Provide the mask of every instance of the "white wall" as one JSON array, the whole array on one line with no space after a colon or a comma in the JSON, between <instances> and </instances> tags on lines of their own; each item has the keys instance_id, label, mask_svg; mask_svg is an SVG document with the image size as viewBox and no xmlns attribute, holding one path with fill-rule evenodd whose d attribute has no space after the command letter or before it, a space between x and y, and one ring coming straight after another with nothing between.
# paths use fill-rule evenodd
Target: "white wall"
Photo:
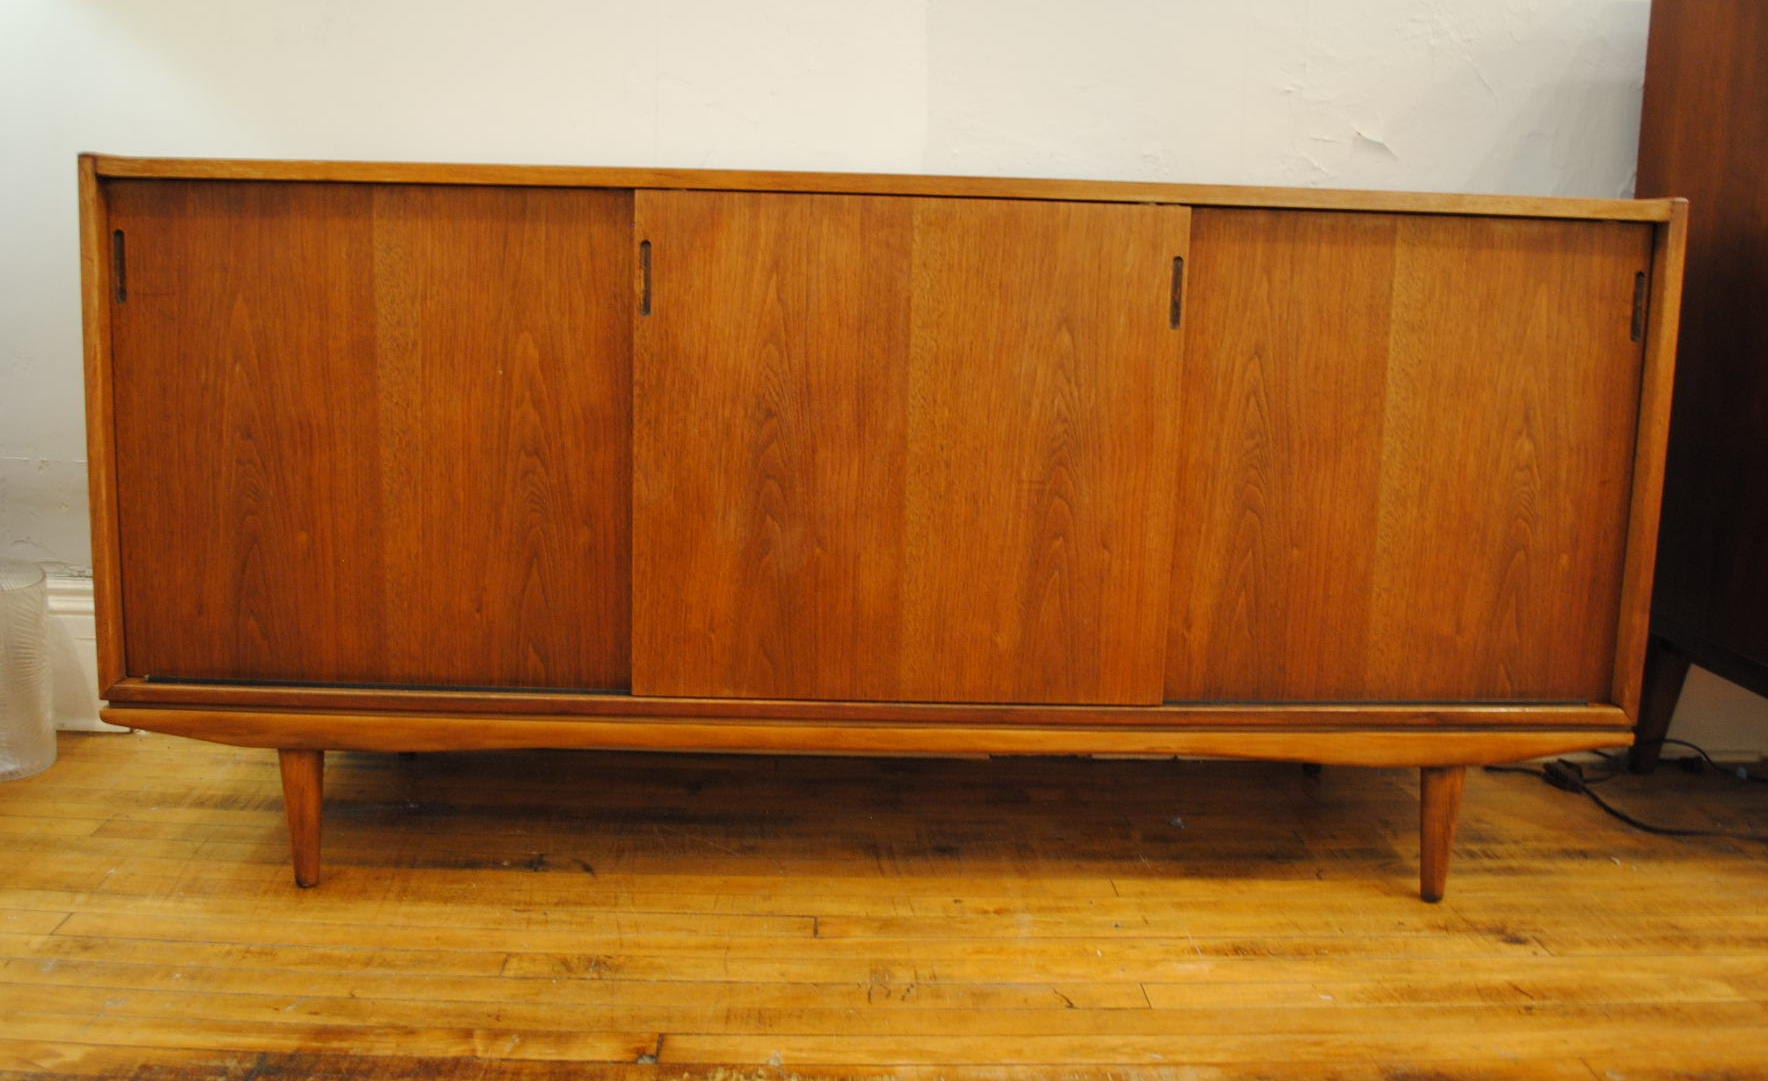
<instances>
[{"instance_id":1,"label":"white wall","mask_svg":"<svg viewBox=\"0 0 1768 1081\"><path fill-rule=\"evenodd\" d=\"M284 2L0 0L0 386L0 555L77 568L91 563L86 519L74 159L82 149L124 154L747 166L911 170L921 166L928 110L925 12L915 3L620 3L323 0Z\"/></svg>"},{"instance_id":2,"label":"white wall","mask_svg":"<svg viewBox=\"0 0 1768 1081\"><path fill-rule=\"evenodd\" d=\"M74 175L75 153L755 167L1055 176L1608 196L1630 194L1649 0L792 0L617 2L434 0L3 0L0 12L0 400L0 554L75 569L87 564Z\"/></svg>"},{"instance_id":3,"label":"white wall","mask_svg":"<svg viewBox=\"0 0 1768 1081\"><path fill-rule=\"evenodd\" d=\"M85 514L74 183L75 153L757 167L1061 176L1613 196L1631 193L1648 0L970 0L671 0L659 3L550 0L236 0L8 0L0 5L0 101L5 102L0 210L0 555L80 568L90 562Z\"/></svg>"}]
</instances>

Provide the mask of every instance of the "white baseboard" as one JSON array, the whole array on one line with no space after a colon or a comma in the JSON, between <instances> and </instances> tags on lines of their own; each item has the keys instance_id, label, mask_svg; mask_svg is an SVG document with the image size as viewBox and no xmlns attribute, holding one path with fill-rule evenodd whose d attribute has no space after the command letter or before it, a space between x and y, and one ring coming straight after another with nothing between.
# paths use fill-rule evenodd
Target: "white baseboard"
<instances>
[{"instance_id":1,"label":"white baseboard","mask_svg":"<svg viewBox=\"0 0 1768 1081\"><path fill-rule=\"evenodd\" d=\"M53 724L58 730L125 732L130 730L103 723L98 712L104 703L98 698L96 636L92 578L53 575L47 578L48 644L51 672Z\"/></svg>"}]
</instances>

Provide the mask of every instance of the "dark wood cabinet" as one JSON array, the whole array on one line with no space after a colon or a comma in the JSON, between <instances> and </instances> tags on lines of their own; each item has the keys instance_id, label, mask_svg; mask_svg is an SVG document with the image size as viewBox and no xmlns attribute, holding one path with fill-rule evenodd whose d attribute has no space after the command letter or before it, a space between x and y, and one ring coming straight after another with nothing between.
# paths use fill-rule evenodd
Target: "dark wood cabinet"
<instances>
[{"instance_id":1,"label":"dark wood cabinet","mask_svg":"<svg viewBox=\"0 0 1768 1081\"><path fill-rule=\"evenodd\" d=\"M85 158L82 192L90 435L103 688L115 723L281 751L298 881L317 880L323 751L534 747L854 753L1213 755L1420 769L1423 895L1439 898L1465 767L1627 743L1638 704L1680 268L1682 206L1674 201L1558 200L920 177Z\"/></svg>"},{"instance_id":2,"label":"dark wood cabinet","mask_svg":"<svg viewBox=\"0 0 1768 1081\"><path fill-rule=\"evenodd\" d=\"M1759 694L1768 695L1768 303L1768 54L1768 8L1754 0L1653 0L1638 165L1638 191L1643 197L1673 193L1691 200L1685 292L1653 611L1651 653L1634 767L1648 770L1655 762L1691 660Z\"/></svg>"}]
</instances>

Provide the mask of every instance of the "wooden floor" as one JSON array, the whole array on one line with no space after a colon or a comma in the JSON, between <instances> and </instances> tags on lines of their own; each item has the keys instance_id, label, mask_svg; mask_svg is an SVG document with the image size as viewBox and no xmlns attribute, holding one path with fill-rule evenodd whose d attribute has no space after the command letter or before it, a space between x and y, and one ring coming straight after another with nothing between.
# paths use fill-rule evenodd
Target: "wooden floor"
<instances>
[{"instance_id":1,"label":"wooden floor","mask_svg":"<svg viewBox=\"0 0 1768 1081\"><path fill-rule=\"evenodd\" d=\"M1433 907L1416 900L1416 777L1412 771L1333 769L1311 778L1292 765L1064 760L908 761L533 753L330 756L325 884L308 892L290 886L274 755L155 736L65 736L53 770L0 790L0 1078L419 1079L956 1077L1716 1079L1768 1077L1768 845L1646 837L1528 776L1471 775L1447 900ZM1768 831L1768 786L1669 770L1602 789L1642 817L1685 824Z\"/></svg>"}]
</instances>

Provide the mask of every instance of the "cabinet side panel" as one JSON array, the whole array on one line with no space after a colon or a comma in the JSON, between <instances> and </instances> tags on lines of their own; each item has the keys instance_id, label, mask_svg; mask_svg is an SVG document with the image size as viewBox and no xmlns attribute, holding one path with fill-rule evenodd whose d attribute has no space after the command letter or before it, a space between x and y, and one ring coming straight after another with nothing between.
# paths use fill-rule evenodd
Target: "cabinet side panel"
<instances>
[{"instance_id":1,"label":"cabinet side panel","mask_svg":"<svg viewBox=\"0 0 1768 1081\"><path fill-rule=\"evenodd\" d=\"M1641 345L1631 339L1636 276L1651 265L1650 227L1611 223L1214 210L1196 214L1192 309L1184 403L1186 423L1167 680L1168 699L1278 701L1607 700L1613 661L1640 381Z\"/></svg>"},{"instance_id":2,"label":"cabinet side panel","mask_svg":"<svg viewBox=\"0 0 1768 1081\"><path fill-rule=\"evenodd\" d=\"M1677 203L1671 221L1654 227L1653 263L1633 481L1632 503L1612 686L1612 701L1631 719L1638 718L1645 674L1648 639L1654 631L1655 615L1651 608L1666 476L1666 449L1670 443L1672 394L1677 362L1677 343L1687 237L1687 204Z\"/></svg>"},{"instance_id":3,"label":"cabinet side panel","mask_svg":"<svg viewBox=\"0 0 1768 1081\"><path fill-rule=\"evenodd\" d=\"M386 680L422 684L619 689L628 685L630 578L630 269L632 196L626 191L388 185L374 191L374 286L382 526L385 544Z\"/></svg>"},{"instance_id":4,"label":"cabinet side panel","mask_svg":"<svg viewBox=\"0 0 1768 1081\"><path fill-rule=\"evenodd\" d=\"M351 185L114 181L109 186L113 227L123 233L128 291L113 303L116 456L126 654L130 675L366 680L383 671L386 629L381 617L380 463L372 437L379 420L374 368L369 188Z\"/></svg>"},{"instance_id":5,"label":"cabinet side panel","mask_svg":"<svg viewBox=\"0 0 1768 1081\"><path fill-rule=\"evenodd\" d=\"M113 234L110 225L108 185L98 178L93 155L82 155L78 162L78 190L86 428L97 651L97 689L101 697L126 674L121 591L121 571L116 500L112 349L112 307L115 298Z\"/></svg>"}]
</instances>

